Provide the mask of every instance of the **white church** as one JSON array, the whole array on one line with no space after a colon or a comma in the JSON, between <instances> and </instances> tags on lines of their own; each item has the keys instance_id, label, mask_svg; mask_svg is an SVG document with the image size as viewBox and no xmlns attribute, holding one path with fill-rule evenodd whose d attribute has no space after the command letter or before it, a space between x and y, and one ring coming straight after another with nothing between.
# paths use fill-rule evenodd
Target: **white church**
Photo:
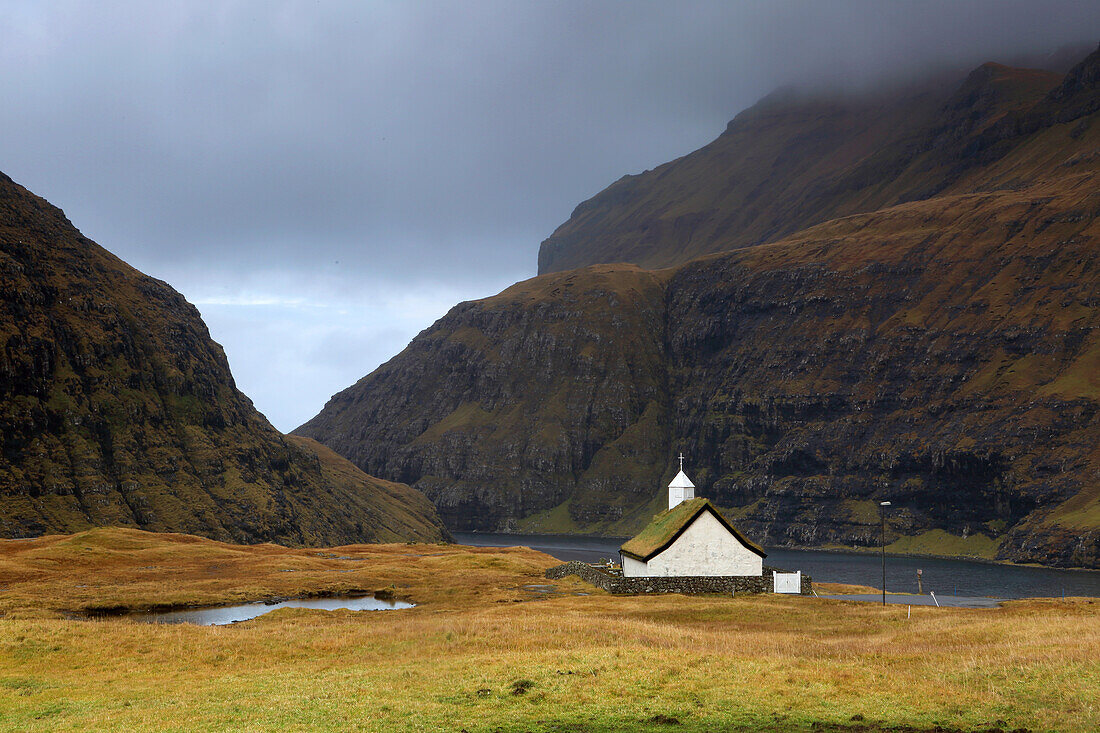
<instances>
[{"instance_id":1,"label":"white church","mask_svg":"<svg viewBox=\"0 0 1100 733\"><path fill-rule=\"evenodd\" d=\"M724 576L761 576L766 554L760 547L746 538L731 525L708 499L695 497L695 487L683 470L683 457L681 453L679 471L668 487L669 505L667 510L658 514L642 532L621 546L620 555L623 577Z\"/></svg>"}]
</instances>

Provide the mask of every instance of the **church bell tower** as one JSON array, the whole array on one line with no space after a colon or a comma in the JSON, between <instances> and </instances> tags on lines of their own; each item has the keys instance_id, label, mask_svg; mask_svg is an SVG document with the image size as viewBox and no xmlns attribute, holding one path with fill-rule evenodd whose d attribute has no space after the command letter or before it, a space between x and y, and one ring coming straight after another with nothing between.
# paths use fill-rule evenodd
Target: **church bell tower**
<instances>
[{"instance_id":1,"label":"church bell tower","mask_svg":"<svg viewBox=\"0 0 1100 733\"><path fill-rule=\"evenodd\" d=\"M695 486L686 475L683 470L683 462L684 458L681 452L679 456L680 465L680 469L678 473L669 485L669 509L673 508L682 502L688 500L695 498Z\"/></svg>"}]
</instances>

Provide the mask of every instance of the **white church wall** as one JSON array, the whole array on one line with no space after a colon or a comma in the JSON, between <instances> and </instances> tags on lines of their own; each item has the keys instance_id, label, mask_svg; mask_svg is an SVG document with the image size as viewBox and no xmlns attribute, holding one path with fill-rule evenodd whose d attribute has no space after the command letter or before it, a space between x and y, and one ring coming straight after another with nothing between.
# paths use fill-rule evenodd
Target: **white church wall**
<instances>
[{"instance_id":1,"label":"white church wall","mask_svg":"<svg viewBox=\"0 0 1100 733\"><path fill-rule=\"evenodd\" d=\"M625 555L621 555L623 576L628 578L633 577L646 577L650 575L647 569L647 564Z\"/></svg>"},{"instance_id":2,"label":"white church wall","mask_svg":"<svg viewBox=\"0 0 1100 733\"><path fill-rule=\"evenodd\" d=\"M743 545L708 511L703 511L670 547L648 561L642 576L723 576L754 575L758 576L762 573L763 559ZM641 576L626 576L626 566L624 561L624 577L636 577Z\"/></svg>"}]
</instances>

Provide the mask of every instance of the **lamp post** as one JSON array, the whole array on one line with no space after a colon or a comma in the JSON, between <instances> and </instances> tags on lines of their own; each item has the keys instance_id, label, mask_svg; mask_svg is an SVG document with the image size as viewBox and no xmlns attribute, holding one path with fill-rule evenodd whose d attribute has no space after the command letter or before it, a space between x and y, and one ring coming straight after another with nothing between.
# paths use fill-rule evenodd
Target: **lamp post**
<instances>
[{"instance_id":1,"label":"lamp post","mask_svg":"<svg viewBox=\"0 0 1100 733\"><path fill-rule=\"evenodd\" d=\"M885 549L885 508L891 505L891 501L881 501L880 506L881 530L881 547L882 569L882 605L886 606L886 572Z\"/></svg>"}]
</instances>

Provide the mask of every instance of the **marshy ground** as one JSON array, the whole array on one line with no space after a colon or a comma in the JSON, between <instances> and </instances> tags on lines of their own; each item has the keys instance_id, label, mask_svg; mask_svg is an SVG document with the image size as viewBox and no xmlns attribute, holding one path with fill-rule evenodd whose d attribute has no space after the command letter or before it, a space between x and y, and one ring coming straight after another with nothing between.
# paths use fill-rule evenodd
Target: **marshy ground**
<instances>
[{"instance_id":1,"label":"marshy ground","mask_svg":"<svg viewBox=\"0 0 1100 733\"><path fill-rule=\"evenodd\" d=\"M426 545L359 545L320 550L228 545L188 536L105 528L75 535L0 542L0 730L200 730L529 731L916 730L1095 730L1100 727L1100 602L1089 599L1014 601L994 610L915 608L907 620L907 608L796 597L612 597L572 578L547 584L542 572L558 561L532 550ZM267 598L378 590L419 605L390 613L283 609L234 626L146 625L116 616L88 622L71 616L89 612L242 602Z\"/></svg>"}]
</instances>

